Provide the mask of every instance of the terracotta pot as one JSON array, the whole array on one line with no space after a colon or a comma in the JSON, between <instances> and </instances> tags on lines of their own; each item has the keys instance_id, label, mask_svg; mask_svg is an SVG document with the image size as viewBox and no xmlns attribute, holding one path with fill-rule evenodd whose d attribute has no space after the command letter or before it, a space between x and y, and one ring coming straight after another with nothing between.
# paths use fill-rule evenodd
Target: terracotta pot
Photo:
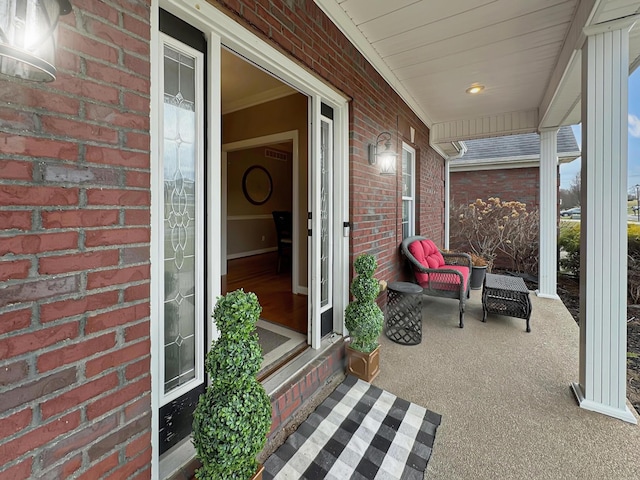
<instances>
[{"instance_id":1,"label":"terracotta pot","mask_svg":"<svg viewBox=\"0 0 640 480\"><path fill-rule=\"evenodd\" d=\"M376 349L369 353L364 353L353 349L349 346L346 347L347 361L347 373L352 374L365 381L371 383L378 375L380 370L379 365L379 361L380 345Z\"/></svg>"},{"instance_id":2,"label":"terracotta pot","mask_svg":"<svg viewBox=\"0 0 640 480\"><path fill-rule=\"evenodd\" d=\"M262 464L258 464L258 466L257 470L251 478L250 480L262 480L263 473L264 469L264 465Z\"/></svg>"}]
</instances>

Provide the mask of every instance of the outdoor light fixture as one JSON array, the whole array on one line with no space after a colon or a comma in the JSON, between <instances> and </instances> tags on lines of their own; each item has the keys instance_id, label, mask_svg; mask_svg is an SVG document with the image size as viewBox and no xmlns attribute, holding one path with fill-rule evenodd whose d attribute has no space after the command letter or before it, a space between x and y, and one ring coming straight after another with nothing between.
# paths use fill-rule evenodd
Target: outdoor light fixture
<instances>
[{"instance_id":1,"label":"outdoor light fixture","mask_svg":"<svg viewBox=\"0 0 640 480\"><path fill-rule=\"evenodd\" d=\"M396 160L397 154L392 149L391 141L392 135L388 132L382 132L377 136L375 144L369 144L369 165L376 165L380 160L380 175L396 175ZM379 150L379 146L384 145L384 150Z\"/></svg>"},{"instance_id":2,"label":"outdoor light fixture","mask_svg":"<svg viewBox=\"0 0 640 480\"><path fill-rule=\"evenodd\" d=\"M481 84L473 83L467 90L466 88L466 93L471 94L475 94L479 93L485 89L484 85L479 85Z\"/></svg>"},{"instance_id":3,"label":"outdoor light fixture","mask_svg":"<svg viewBox=\"0 0 640 480\"><path fill-rule=\"evenodd\" d=\"M56 77L56 70L54 65L56 40L55 35L59 17L70 13L72 8L69 0L0 0L0 73L6 75L34 81L53 81Z\"/></svg>"}]
</instances>

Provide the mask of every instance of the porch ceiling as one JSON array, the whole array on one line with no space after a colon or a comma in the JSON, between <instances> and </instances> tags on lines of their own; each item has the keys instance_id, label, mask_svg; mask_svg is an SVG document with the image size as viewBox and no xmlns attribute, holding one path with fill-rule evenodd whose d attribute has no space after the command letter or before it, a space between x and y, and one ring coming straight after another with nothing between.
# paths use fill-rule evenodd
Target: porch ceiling
<instances>
[{"instance_id":1,"label":"porch ceiling","mask_svg":"<svg viewBox=\"0 0 640 480\"><path fill-rule=\"evenodd\" d=\"M395 0L315 0L431 129L432 144L444 154L455 154L452 142L468 139L531 132L544 128L580 123L581 54L584 27L640 13L640 0ZM630 34L630 72L640 64L640 28L636 25ZM464 91L475 83L485 85L485 90L475 96Z\"/></svg>"}]
</instances>

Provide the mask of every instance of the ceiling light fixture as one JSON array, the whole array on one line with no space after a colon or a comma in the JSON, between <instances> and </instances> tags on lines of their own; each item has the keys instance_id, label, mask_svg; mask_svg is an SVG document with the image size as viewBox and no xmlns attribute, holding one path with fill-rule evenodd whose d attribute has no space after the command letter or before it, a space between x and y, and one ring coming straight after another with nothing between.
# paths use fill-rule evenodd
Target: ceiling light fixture
<instances>
[{"instance_id":1,"label":"ceiling light fixture","mask_svg":"<svg viewBox=\"0 0 640 480\"><path fill-rule=\"evenodd\" d=\"M56 38L56 28L60 16L70 13L72 8L69 0L0 0L0 73L6 75L34 81L53 81L56 77L55 60Z\"/></svg>"},{"instance_id":2,"label":"ceiling light fixture","mask_svg":"<svg viewBox=\"0 0 640 480\"><path fill-rule=\"evenodd\" d=\"M475 94L479 93L485 89L484 85L483 85L475 83L470 86L470 87L466 89L466 93L471 94Z\"/></svg>"}]
</instances>

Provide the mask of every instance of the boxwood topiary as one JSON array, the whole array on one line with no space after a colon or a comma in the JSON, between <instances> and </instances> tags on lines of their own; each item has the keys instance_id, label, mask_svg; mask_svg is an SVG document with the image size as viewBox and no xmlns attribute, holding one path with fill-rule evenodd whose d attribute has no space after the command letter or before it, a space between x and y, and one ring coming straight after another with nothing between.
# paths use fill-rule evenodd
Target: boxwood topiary
<instances>
[{"instance_id":1,"label":"boxwood topiary","mask_svg":"<svg viewBox=\"0 0 640 480\"><path fill-rule=\"evenodd\" d=\"M351 284L351 292L356 299L345 308L345 324L352 338L350 346L354 349L366 353L371 353L378 345L378 339L382 331L384 316L381 310L374 301L381 290L378 281L372 276L377 266L376 258L369 254L362 254L354 261L354 267L357 274Z\"/></svg>"},{"instance_id":2,"label":"boxwood topiary","mask_svg":"<svg viewBox=\"0 0 640 480\"><path fill-rule=\"evenodd\" d=\"M219 298L213 313L220 335L206 356L205 368L211 379L211 383L199 400L193 416L193 442L202 466L196 473L196 478L203 480L249 479L257 470L256 456L264 447L271 422L271 403L263 387L256 379L262 360L262 352L254 329L261 311L256 295L238 290Z\"/></svg>"}]
</instances>

